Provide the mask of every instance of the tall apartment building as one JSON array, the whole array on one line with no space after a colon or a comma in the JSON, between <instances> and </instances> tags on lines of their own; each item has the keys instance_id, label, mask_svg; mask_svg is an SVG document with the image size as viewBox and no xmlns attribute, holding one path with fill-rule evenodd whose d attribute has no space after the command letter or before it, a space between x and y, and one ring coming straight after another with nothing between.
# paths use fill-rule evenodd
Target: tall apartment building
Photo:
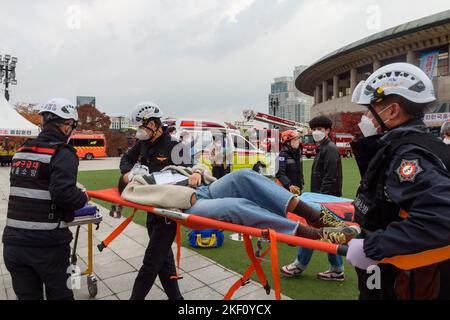
<instances>
[{"instance_id":1,"label":"tall apartment building","mask_svg":"<svg viewBox=\"0 0 450 320\"><path fill-rule=\"evenodd\" d=\"M269 106L269 114L295 121L305 123L310 121L310 110L313 104L313 97L304 94L297 90L295 86L295 80L302 71L306 69L306 66L300 66L295 68L292 76L275 78L273 83L271 85L271 91L268 102Z\"/></svg>"}]
</instances>

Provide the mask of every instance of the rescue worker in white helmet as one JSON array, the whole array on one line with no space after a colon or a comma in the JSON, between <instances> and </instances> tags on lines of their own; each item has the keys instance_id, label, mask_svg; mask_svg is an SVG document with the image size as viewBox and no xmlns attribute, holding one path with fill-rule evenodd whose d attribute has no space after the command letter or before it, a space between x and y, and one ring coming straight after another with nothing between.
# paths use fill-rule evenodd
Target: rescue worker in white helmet
<instances>
[{"instance_id":1,"label":"rescue worker in white helmet","mask_svg":"<svg viewBox=\"0 0 450 320\"><path fill-rule=\"evenodd\" d=\"M75 149L66 143L77 126L78 115L74 104L65 99L56 98L51 100L44 105L39 113L42 117L42 130L36 139L28 141L18 149L12 160L10 179L11 184L6 225L3 234L5 268L10 272L14 291L19 300L44 300L44 287L47 300L74 300L73 292L68 284L72 235L66 224L74 220L74 211L84 207L88 201L86 193L77 187L77 174L79 161Z\"/></svg>"},{"instance_id":2,"label":"rescue worker in white helmet","mask_svg":"<svg viewBox=\"0 0 450 320\"><path fill-rule=\"evenodd\" d=\"M450 153L448 147L439 139L430 134L423 121L424 113L429 104L436 100L432 82L420 68L406 63L394 63L376 70L369 78L358 85L353 94L352 101L368 108L368 112L363 116L359 126L365 138L351 144L363 178L355 202L355 221L361 226L362 232L359 239L350 240L347 260L356 267L359 283L360 299L436 299L449 297L450 269L449 265L450 253ZM380 270L376 273L380 280L379 286L370 286L374 270Z\"/></svg>"},{"instance_id":3,"label":"rescue worker in white helmet","mask_svg":"<svg viewBox=\"0 0 450 320\"><path fill-rule=\"evenodd\" d=\"M141 102L135 108L131 117L132 124L138 127L136 135L137 143L125 153L121 160L120 169L122 176L120 180L127 183L136 175L157 172L170 165L190 166L190 156L185 159L183 155L188 155L187 147L171 136L167 127L162 124L163 113L158 105L152 102ZM147 218L147 227L150 241L145 253L142 266L135 281L130 300L144 300L151 289L158 275L166 294L170 300L183 300L178 284L173 253L171 246L176 235L176 223L168 219L148 213ZM197 178L201 180L201 174L196 172Z\"/></svg>"}]
</instances>

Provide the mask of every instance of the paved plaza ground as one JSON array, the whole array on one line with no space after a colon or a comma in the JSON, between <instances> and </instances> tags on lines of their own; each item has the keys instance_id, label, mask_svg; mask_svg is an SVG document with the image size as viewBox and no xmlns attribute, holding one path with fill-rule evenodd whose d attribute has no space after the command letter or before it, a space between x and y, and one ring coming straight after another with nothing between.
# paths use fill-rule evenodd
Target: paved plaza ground
<instances>
[{"instance_id":1,"label":"paved plaza ground","mask_svg":"<svg viewBox=\"0 0 450 320\"><path fill-rule=\"evenodd\" d=\"M107 248L100 253L96 246L101 241L117 226L125 219L115 219L109 216L109 209L99 207L104 218L99 230L94 232L94 271L98 279L98 293L95 299L106 300L125 300L129 299L134 281L141 266L144 253L149 240L146 228L133 223ZM180 287L185 300L220 300L235 281L239 279L240 275L193 251L182 247L181 254L181 274ZM2 235L6 220L9 191L9 168L0 168L0 236ZM0 300L11 300L16 299L12 286L11 278L3 263L3 245L0 245ZM268 296L260 284L252 282L236 292L234 298L244 300L274 299L274 293ZM95 170L118 169L119 158L111 158L80 162L80 170ZM78 264L82 270L86 269L88 240L87 233L87 226L82 226L80 233L80 238L78 244ZM167 299L158 279L146 299L161 300ZM74 290L75 299L91 299L87 290L86 277L82 277L81 290ZM287 297L282 295L282 299L290 299ZM176 246L172 245L175 254Z\"/></svg>"}]
</instances>

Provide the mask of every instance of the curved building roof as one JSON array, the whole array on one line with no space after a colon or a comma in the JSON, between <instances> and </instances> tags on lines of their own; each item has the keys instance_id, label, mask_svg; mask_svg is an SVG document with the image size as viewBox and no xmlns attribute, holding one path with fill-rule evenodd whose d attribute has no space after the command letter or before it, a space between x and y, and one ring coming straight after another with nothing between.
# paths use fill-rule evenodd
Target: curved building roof
<instances>
[{"instance_id":1,"label":"curved building roof","mask_svg":"<svg viewBox=\"0 0 450 320\"><path fill-rule=\"evenodd\" d=\"M351 69L366 65L376 60L382 60L405 54L409 50L420 50L434 46L435 43L428 43L430 38L438 38L445 37L450 34L450 10L446 11L400 25L375 34L350 44L327 55L316 62L300 74L296 80L296 87L301 91L310 95L314 94L315 85L320 85L322 81L329 80L335 75L349 71ZM443 42L449 41L446 37Z\"/></svg>"}]
</instances>

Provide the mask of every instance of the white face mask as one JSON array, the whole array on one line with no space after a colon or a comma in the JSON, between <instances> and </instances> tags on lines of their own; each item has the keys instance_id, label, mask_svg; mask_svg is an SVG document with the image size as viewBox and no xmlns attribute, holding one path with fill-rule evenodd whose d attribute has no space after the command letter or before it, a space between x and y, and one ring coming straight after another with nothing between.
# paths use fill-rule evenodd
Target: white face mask
<instances>
[{"instance_id":1,"label":"white face mask","mask_svg":"<svg viewBox=\"0 0 450 320\"><path fill-rule=\"evenodd\" d=\"M447 138L442 141L447 145L450 145L450 138Z\"/></svg>"},{"instance_id":2,"label":"white face mask","mask_svg":"<svg viewBox=\"0 0 450 320\"><path fill-rule=\"evenodd\" d=\"M362 116L361 121L358 125L364 137L368 137L373 136L377 134L377 129L373 123L371 119L370 120L366 115Z\"/></svg>"},{"instance_id":3,"label":"white face mask","mask_svg":"<svg viewBox=\"0 0 450 320\"><path fill-rule=\"evenodd\" d=\"M326 135L323 131L319 130L317 130L312 133L314 141L317 143L323 141L325 139Z\"/></svg>"},{"instance_id":4,"label":"white face mask","mask_svg":"<svg viewBox=\"0 0 450 320\"><path fill-rule=\"evenodd\" d=\"M360 129L364 136L364 137L368 137L373 136L378 134L377 129L378 131L378 127L376 127L373 123L371 119L364 115L363 117L362 115L361 121L358 125ZM380 115L390 108L390 106L388 106L379 113L377 114ZM391 119L384 121L384 124L387 124Z\"/></svg>"},{"instance_id":5,"label":"white face mask","mask_svg":"<svg viewBox=\"0 0 450 320\"><path fill-rule=\"evenodd\" d=\"M150 139L150 136L145 129L139 128L136 133L136 137L138 140L145 141Z\"/></svg>"}]
</instances>

